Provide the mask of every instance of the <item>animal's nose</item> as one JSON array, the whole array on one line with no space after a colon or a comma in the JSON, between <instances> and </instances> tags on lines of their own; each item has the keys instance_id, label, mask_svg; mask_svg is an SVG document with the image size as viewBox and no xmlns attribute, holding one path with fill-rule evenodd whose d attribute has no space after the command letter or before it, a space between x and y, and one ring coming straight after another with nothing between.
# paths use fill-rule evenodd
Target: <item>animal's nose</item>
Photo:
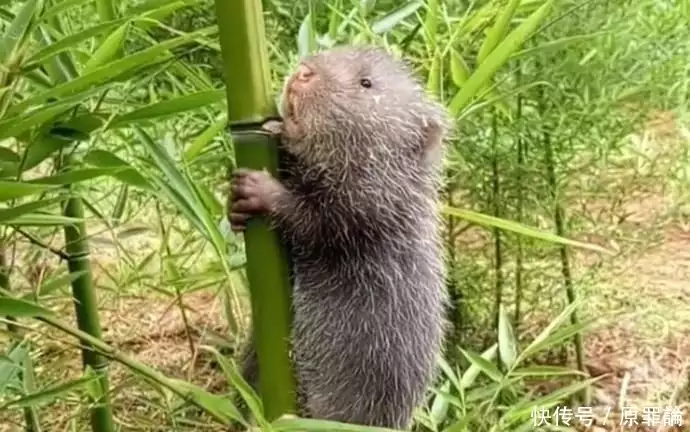
<instances>
[{"instance_id":1,"label":"animal's nose","mask_svg":"<svg viewBox=\"0 0 690 432\"><path fill-rule=\"evenodd\" d=\"M302 83L307 83L315 76L315 72L311 68L304 64L300 64L297 68L295 72L295 79Z\"/></svg>"}]
</instances>

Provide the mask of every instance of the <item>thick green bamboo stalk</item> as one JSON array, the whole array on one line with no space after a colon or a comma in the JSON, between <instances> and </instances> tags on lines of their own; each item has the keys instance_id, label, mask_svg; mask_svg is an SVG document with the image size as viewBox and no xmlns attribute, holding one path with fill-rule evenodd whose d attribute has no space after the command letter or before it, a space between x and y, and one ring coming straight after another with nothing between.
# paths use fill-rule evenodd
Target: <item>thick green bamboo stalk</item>
<instances>
[{"instance_id":1,"label":"thick green bamboo stalk","mask_svg":"<svg viewBox=\"0 0 690 432\"><path fill-rule=\"evenodd\" d=\"M271 93L270 79L261 2L253 0L216 0L217 15L227 88L228 116L234 138L236 166L258 170L264 169L275 175L278 167L278 152L275 138L254 131L265 119L276 116L276 108ZM289 355L290 309L290 284L288 274L288 257L277 233L269 229L268 221L264 218L252 218L246 225L245 236L247 263L246 271L251 295L253 328L259 363L259 390L263 401L265 418L272 420L285 413L295 412L294 382Z\"/></svg>"},{"instance_id":2,"label":"thick green bamboo stalk","mask_svg":"<svg viewBox=\"0 0 690 432\"><path fill-rule=\"evenodd\" d=\"M92 274L88 241L86 239L86 229L83 221L64 226L65 242L65 251L68 256L68 269L71 274L81 274L72 281L72 289L78 328L98 339L102 339L95 289L92 285ZM98 400L92 401L91 416L91 424L93 432L111 432L115 430L113 422L109 393L108 370L108 362L106 358L93 349L87 341L81 341L84 345L82 352L83 368L89 367L99 376L99 380L101 393ZM65 216L72 218L83 219L84 215L83 205L80 197L72 192L71 197L66 201L63 212ZM72 163L71 157L64 157L62 166L69 167Z\"/></svg>"}]
</instances>

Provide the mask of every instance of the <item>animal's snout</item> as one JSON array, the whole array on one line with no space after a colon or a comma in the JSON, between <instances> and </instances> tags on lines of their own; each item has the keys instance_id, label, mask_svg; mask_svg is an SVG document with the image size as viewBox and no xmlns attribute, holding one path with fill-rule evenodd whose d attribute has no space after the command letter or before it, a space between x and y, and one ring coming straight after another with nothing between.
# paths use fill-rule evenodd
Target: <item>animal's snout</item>
<instances>
[{"instance_id":1,"label":"animal's snout","mask_svg":"<svg viewBox=\"0 0 690 432\"><path fill-rule=\"evenodd\" d=\"M314 80L316 76L315 70L311 67L303 63L302 63L297 66L290 80L289 89L293 91L301 91L307 88Z\"/></svg>"},{"instance_id":2,"label":"animal's snout","mask_svg":"<svg viewBox=\"0 0 690 432\"><path fill-rule=\"evenodd\" d=\"M312 80L316 73L311 68L304 64L300 64L297 68L295 72L295 80L302 83L306 83Z\"/></svg>"}]
</instances>

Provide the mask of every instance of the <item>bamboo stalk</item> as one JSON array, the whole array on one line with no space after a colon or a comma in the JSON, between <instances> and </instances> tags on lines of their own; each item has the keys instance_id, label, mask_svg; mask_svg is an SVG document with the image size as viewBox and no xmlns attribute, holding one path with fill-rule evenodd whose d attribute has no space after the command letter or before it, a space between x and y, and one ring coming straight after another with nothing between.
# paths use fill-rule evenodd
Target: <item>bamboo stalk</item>
<instances>
[{"instance_id":1,"label":"bamboo stalk","mask_svg":"<svg viewBox=\"0 0 690 432\"><path fill-rule=\"evenodd\" d=\"M64 225L65 245L65 251L69 257L67 261L69 272L73 274L81 274L72 281L72 289L78 328L96 338L102 339L95 289L92 285L92 275L88 242L86 238L86 229L83 221L69 225ZM85 347L82 351L83 368L90 367L98 377L101 393L98 400L94 401L90 412L92 430L96 432L111 432L115 430L112 415L109 392L109 385L107 372L108 362L106 358L94 350L88 342L82 341ZM65 216L72 218L83 219L84 215L83 205L80 197L73 195L66 201L63 212ZM71 156L67 156L63 158L63 166L69 168L73 162Z\"/></svg>"},{"instance_id":2,"label":"bamboo stalk","mask_svg":"<svg viewBox=\"0 0 690 432\"><path fill-rule=\"evenodd\" d=\"M288 257L277 233L269 229L268 220L262 217L249 220L246 226L245 236L247 263L246 270L251 297L253 329L259 364L259 391L263 400L265 417L270 421L285 413L295 412L295 386L289 355L290 314L291 306ZM266 119L276 115L276 108L272 97L261 2L253 0L216 0L216 7L227 88L228 116L232 132L238 132L238 125L258 125ZM264 134L249 131L238 135L234 143L236 166L267 171L276 176L279 160L276 140Z\"/></svg>"},{"instance_id":3,"label":"bamboo stalk","mask_svg":"<svg viewBox=\"0 0 690 432\"><path fill-rule=\"evenodd\" d=\"M547 129L543 132L542 141L544 147L547 182L553 202L553 213L555 228L555 232L558 236L565 237L567 234L565 224L565 211L560 201L558 191L558 183L556 173L556 164L553 149L551 132ZM576 300L576 293L573 284L570 265L569 251L566 245L559 246L559 251L561 262L561 271L563 276L568 304L573 304ZM584 362L584 347L583 338L581 332L577 332L574 336L574 341L576 357L576 363L578 370L586 373ZM542 91L540 94L540 113L543 119L546 108L545 98ZM582 398L581 400L586 406L589 402L590 396L588 391L585 388L581 394ZM570 316L572 324L577 324L579 320L575 309Z\"/></svg>"},{"instance_id":4,"label":"bamboo stalk","mask_svg":"<svg viewBox=\"0 0 690 432\"><path fill-rule=\"evenodd\" d=\"M525 167L524 154L524 142L522 134L522 114L523 96L520 92L517 96L516 107L516 123L518 127L517 140L517 176L516 180L517 188L517 223L523 223L524 195L524 187L523 180ZM515 288L516 293L515 302L514 325L519 334L521 316L521 309L523 294L523 271L524 253L522 236L517 236L517 248L516 265ZM516 76L516 86L520 86L522 79L522 63L518 61Z\"/></svg>"}]
</instances>

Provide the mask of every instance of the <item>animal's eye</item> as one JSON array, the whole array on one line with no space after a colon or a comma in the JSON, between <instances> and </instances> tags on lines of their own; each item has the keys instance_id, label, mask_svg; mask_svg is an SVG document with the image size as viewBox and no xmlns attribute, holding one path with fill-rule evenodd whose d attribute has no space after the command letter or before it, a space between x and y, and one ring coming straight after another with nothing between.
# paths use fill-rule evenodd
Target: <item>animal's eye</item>
<instances>
[{"instance_id":1,"label":"animal's eye","mask_svg":"<svg viewBox=\"0 0 690 432\"><path fill-rule=\"evenodd\" d=\"M360 85L365 88L370 88L372 85L371 81L368 79L364 78L360 80Z\"/></svg>"}]
</instances>

